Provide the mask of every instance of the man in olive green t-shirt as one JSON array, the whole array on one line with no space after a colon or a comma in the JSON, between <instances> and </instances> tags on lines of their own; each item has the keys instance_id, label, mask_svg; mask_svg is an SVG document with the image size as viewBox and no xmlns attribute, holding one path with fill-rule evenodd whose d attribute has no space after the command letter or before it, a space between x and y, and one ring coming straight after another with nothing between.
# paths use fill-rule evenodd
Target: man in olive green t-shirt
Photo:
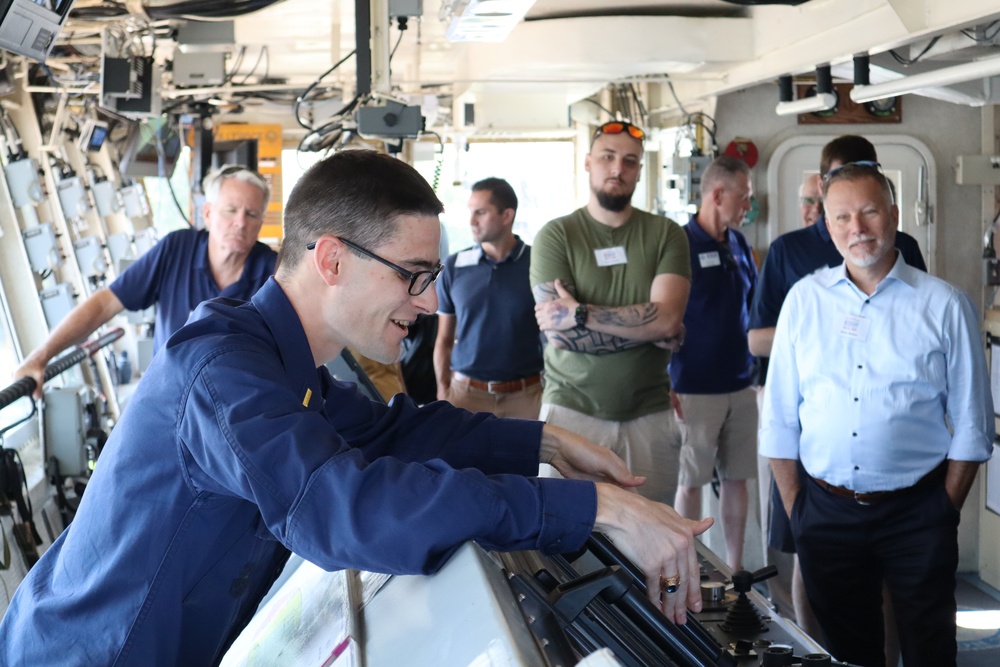
<instances>
[{"instance_id":1,"label":"man in olive green t-shirt","mask_svg":"<svg viewBox=\"0 0 1000 667\"><path fill-rule=\"evenodd\" d=\"M680 439L671 406L669 377L666 371L671 352L684 340L682 323L690 289L690 261L687 235L674 221L632 208L631 199L640 175L644 135L638 127L617 121L603 124L596 132L584 166L590 175L590 199L585 207L548 223L534 239L530 271L539 326L549 339L545 352L545 386L540 419L578 433L617 452L635 474L647 477L647 483L638 490L647 498L672 504L677 485Z\"/></svg>"}]
</instances>

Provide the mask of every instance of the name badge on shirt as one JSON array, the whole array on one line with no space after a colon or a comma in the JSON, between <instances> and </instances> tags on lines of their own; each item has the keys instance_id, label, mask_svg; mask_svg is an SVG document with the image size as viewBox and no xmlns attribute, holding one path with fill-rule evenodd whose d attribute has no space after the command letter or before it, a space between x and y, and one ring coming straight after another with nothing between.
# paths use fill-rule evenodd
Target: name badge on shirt
<instances>
[{"instance_id":1,"label":"name badge on shirt","mask_svg":"<svg viewBox=\"0 0 1000 667\"><path fill-rule=\"evenodd\" d=\"M713 251L709 252L701 253L698 255L699 263L701 268L707 268L719 266L721 265L721 259L718 251Z\"/></svg>"},{"instance_id":2,"label":"name badge on shirt","mask_svg":"<svg viewBox=\"0 0 1000 667\"><path fill-rule=\"evenodd\" d=\"M871 324L871 322L868 318L861 316L848 314L844 315L841 328L839 332L839 336L863 341L867 340Z\"/></svg>"},{"instance_id":3,"label":"name badge on shirt","mask_svg":"<svg viewBox=\"0 0 1000 667\"><path fill-rule=\"evenodd\" d=\"M474 248L457 253L455 267L458 268L472 266L478 264L482 252L478 248Z\"/></svg>"},{"instance_id":4,"label":"name badge on shirt","mask_svg":"<svg viewBox=\"0 0 1000 667\"><path fill-rule=\"evenodd\" d=\"M618 265L627 263L627 258L624 246L618 246L614 247L604 248L594 250L596 260L598 267L604 267Z\"/></svg>"}]
</instances>

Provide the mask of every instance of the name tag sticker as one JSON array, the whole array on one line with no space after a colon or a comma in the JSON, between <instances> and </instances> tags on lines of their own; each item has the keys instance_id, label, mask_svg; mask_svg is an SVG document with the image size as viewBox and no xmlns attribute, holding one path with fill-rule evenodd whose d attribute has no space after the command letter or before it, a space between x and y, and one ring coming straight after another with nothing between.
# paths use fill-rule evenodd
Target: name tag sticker
<instances>
[{"instance_id":1,"label":"name tag sticker","mask_svg":"<svg viewBox=\"0 0 1000 667\"><path fill-rule=\"evenodd\" d=\"M478 248L474 248L457 253L455 266L458 268L477 265L481 256L481 252Z\"/></svg>"},{"instance_id":2,"label":"name tag sticker","mask_svg":"<svg viewBox=\"0 0 1000 667\"><path fill-rule=\"evenodd\" d=\"M698 255L699 263L701 268L707 268L719 266L721 265L720 255L718 251L713 251L709 252L701 253Z\"/></svg>"},{"instance_id":3,"label":"name tag sticker","mask_svg":"<svg viewBox=\"0 0 1000 667\"><path fill-rule=\"evenodd\" d=\"M842 326L839 332L839 336L863 341L867 340L871 324L871 322L868 318L861 316L848 314L843 316Z\"/></svg>"},{"instance_id":4,"label":"name tag sticker","mask_svg":"<svg viewBox=\"0 0 1000 667\"><path fill-rule=\"evenodd\" d=\"M627 263L627 258L624 246L618 246L614 247L604 248L594 250L597 266L604 267L625 264Z\"/></svg>"}]
</instances>

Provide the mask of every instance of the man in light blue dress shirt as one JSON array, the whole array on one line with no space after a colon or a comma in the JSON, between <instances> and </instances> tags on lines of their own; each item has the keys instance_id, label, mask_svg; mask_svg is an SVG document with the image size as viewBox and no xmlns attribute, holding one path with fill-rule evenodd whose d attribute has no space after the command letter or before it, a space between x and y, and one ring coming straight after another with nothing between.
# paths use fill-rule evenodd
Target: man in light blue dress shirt
<instances>
[{"instance_id":1,"label":"man in light blue dress shirt","mask_svg":"<svg viewBox=\"0 0 1000 667\"><path fill-rule=\"evenodd\" d=\"M947 283L908 266L892 246L899 215L886 180L875 163L857 163L830 172L824 183L825 212L831 235L846 263L804 278L792 288L778 318L759 434L762 455L769 457L799 553L807 595L827 639L829 650L840 660L864 666L885 665L881 594L883 579L894 601L904 665L955 665L955 590L959 512L981 463L989 458L994 434L993 407L977 316L968 296Z\"/></svg>"}]
</instances>

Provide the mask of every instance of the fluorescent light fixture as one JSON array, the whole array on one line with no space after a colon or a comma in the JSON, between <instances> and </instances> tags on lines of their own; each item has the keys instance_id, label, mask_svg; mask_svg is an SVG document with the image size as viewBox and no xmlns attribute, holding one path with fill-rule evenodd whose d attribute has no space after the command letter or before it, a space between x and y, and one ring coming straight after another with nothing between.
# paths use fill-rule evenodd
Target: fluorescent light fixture
<instances>
[{"instance_id":1,"label":"fluorescent light fixture","mask_svg":"<svg viewBox=\"0 0 1000 667\"><path fill-rule=\"evenodd\" d=\"M779 115L795 115L816 112L828 111L834 108L837 103L837 98L835 94L831 93L820 93L813 96L785 102L785 101L777 103L775 111Z\"/></svg>"},{"instance_id":2,"label":"fluorescent light fixture","mask_svg":"<svg viewBox=\"0 0 1000 667\"><path fill-rule=\"evenodd\" d=\"M932 86L913 90L911 94L956 104L975 107L984 106L985 98L967 94L956 89L943 86ZM873 84L879 84L902 79L905 75L887 68L876 65L869 65L870 79ZM850 80L853 74L850 63L843 63L832 66L833 75L841 79Z\"/></svg>"},{"instance_id":3,"label":"fluorescent light fixture","mask_svg":"<svg viewBox=\"0 0 1000 667\"><path fill-rule=\"evenodd\" d=\"M976 79L994 76L1000 74L1000 57L993 57L903 77L892 81L864 86L855 86L850 93L851 99L857 103L862 103L916 92L917 90L965 82Z\"/></svg>"},{"instance_id":4,"label":"fluorescent light fixture","mask_svg":"<svg viewBox=\"0 0 1000 667\"><path fill-rule=\"evenodd\" d=\"M439 16L440 20L449 22L446 32L447 41L472 41L503 42L516 25L521 22L536 0L442 0Z\"/></svg>"}]
</instances>

